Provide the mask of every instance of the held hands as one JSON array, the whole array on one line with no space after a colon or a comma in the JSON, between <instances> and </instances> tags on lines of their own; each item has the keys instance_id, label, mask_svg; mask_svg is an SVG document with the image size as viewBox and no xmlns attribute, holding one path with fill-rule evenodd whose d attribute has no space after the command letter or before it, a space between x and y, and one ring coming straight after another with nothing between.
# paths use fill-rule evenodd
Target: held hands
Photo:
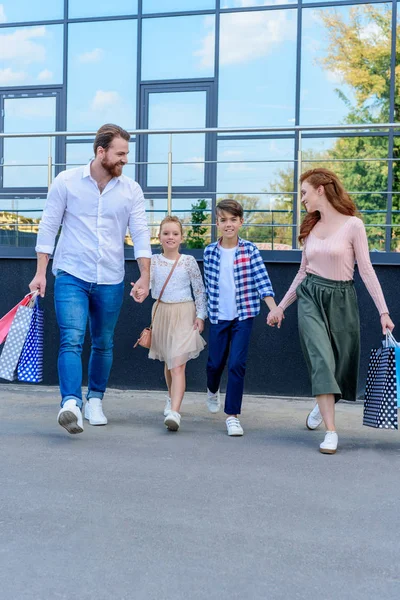
<instances>
[{"instance_id":1,"label":"held hands","mask_svg":"<svg viewBox=\"0 0 400 600\"><path fill-rule=\"evenodd\" d=\"M130 295L137 303L142 303L146 299L149 294L149 283L147 278L140 277L136 283L131 282L132 287Z\"/></svg>"},{"instance_id":2,"label":"held hands","mask_svg":"<svg viewBox=\"0 0 400 600\"><path fill-rule=\"evenodd\" d=\"M381 324L382 328L382 332L385 337L386 333L386 330L389 329L391 333L392 332L394 328L394 324L390 318L388 313L383 313L380 317Z\"/></svg>"},{"instance_id":3,"label":"held hands","mask_svg":"<svg viewBox=\"0 0 400 600\"><path fill-rule=\"evenodd\" d=\"M46 276L43 274L36 274L35 276L29 285L29 288L31 292L33 292L38 291L39 295L43 298L45 296L46 284Z\"/></svg>"},{"instance_id":4,"label":"held hands","mask_svg":"<svg viewBox=\"0 0 400 600\"><path fill-rule=\"evenodd\" d=\"M280 328L283 320L285 318L283 310L278 305L277 307L272 309L269 313L266 321L269 326L273 327L277 324L278 330Z\"/></svg>"},{"instance_id":5,"label":"held hands","mask_svg":"<svg viewBox=\"0 0 400 600\"><path fill-rule=\"evenodd\" d=\"M203 332L204 328L204 320L200 319L201 318L196 318L194 324L194 330L198 330L200 334Z\"/></svg>"}]
</instances>

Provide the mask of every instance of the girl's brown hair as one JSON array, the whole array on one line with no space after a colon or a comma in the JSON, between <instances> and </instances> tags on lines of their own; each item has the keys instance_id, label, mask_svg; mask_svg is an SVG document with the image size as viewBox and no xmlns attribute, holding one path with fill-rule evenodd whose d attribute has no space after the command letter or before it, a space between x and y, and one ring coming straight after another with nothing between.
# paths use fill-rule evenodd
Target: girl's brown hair
<instances>
[{"instance_id":1,"label":"girl's brown hair","mask_svg":"<svg viewBox=\"0 0 400 600\"><path fill-rule=\"evenodd\" d=\"M161 221L159 229L159 235L161 234L162 228L165 224L170 223L174 223L178 225L179 226L182 237L183 237L183 228L181 220L178 217L174 216L168 215Z\"/></svg>"},{"instance_id":2,"label":"girl's brown hair","mask_svg":"<svg viewBox=\"0 0 400 600\"><path fill-rule=\"evenodd\" d=\"M331 205L339 212L346 215L353 216L357 214L357 210L356 206L343 186L336 174L329 170L324 168L315 168L307 171L300 176L300 183L307 182L316 190L320 185L324 186L325 194ZM306 214L301 224L299 239L300 243L303 243L315 225L320 220L321 216L319 211Z\"/></svg>"}]
</instances>

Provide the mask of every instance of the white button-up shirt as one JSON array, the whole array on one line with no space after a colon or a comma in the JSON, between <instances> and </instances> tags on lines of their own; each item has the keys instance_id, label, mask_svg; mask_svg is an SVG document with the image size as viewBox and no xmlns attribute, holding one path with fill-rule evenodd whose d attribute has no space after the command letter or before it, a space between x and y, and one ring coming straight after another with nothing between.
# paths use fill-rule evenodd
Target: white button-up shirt
<instances>
[{"instance_id":1,"label":"white button-up shirt","mask_svg":"<svg viewBox=\"0 0 400 600\"><path fill-rule=\"evenodd\" d=\"M124 240L128 227L134 246L135 258L143 257L151 258L150 236L146 218L144 197L140 185L125 175L112 178L101 194L96 181L91 176L89 165L61 172L55 179L49 191L39 228L36 249L38 253L53 254L56 236L62 222L62 229L53 260L53 274L61 269L87 282L102 284L118 284L124 279Z\"/></svg>"}]
</instances>

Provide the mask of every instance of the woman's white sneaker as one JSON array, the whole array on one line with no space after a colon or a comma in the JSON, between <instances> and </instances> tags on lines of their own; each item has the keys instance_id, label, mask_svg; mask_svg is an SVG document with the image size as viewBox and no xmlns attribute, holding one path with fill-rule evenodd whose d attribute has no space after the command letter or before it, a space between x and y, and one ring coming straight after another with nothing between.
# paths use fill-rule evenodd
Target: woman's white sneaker
<instances>
[{"instance_id":1,"label":"woman's white sneaker","mask_svg":"<svg viewBox=\"0 0 400 600\"><path fill-rule=\"evenodd\" d=\"M166 396L166 401L164 409L164 414L165 418L171 410L171 398L168 396Z\"/></svg>"},{"instance_id":2,"label":"woman's white sneaker","mask_svg":"<svg viewBox=\"0 0 400 600\"><path fill-rule=\"evenodd\" d=\"M325 437L324 441L320 445L320 452L326 454L332 454L336 453L338 444L338 436L336 431L327 431Z\"/></svg>"},{"instance_id":3,"label":"woman's white sneaker","mask_svg":"<svg viewBox=\"0 0 400 600\"><path fill-rule=\"evenodd\" d=\"M227 431L229 436L242 436L244 432L243 433L243 428L241 427L239 419L236 417L228 417L226 420Z\"/></svg>"},{"instance_id":4,"label":"woman's white sneaker","mask_svg":"<svg viewBox=\"0 0 400 600\"><path fill-rule=\"evenodd\" d=\"M176 431L179 429L181 420L181 416L178 412L170 410L164 420L164 423L168 430L172 431Z\"/></svg>"},{"instance_id":5,"label":"woman's white sneaker","mask_svg":"<svg viewBox=\"0 0 400 600\"><path fill-rule=\"evenodd\" d=\"M219 412L221 407L220 397L220 393L218 389L217 392L213 393L208 389L207 390L207 405L209 412L214 413L214 414Z\"/></svg>"},{"instance_id":6,"label":"woman's white sneaker","mask_svg":"<svg viewBox=\"0 0 400 600\"><path fill-rule=\"evenodd\" d=\"M75 400L71 399L66 401L60 411L59 411L57 419L60 426L64 427L70 434L76 434L80 433L84 431L83 424L82 413L80 409L77 405Z\"/></svg>"},{"instance_id":7,"label":"woman's white sneaker","mask_svg":"<svg viewBox=\"0 0 400 600\"><path fill-rule=\"evenodd\" d=\"M313 430L317 428L322 424L323 420L323 418L320 412L318 404L318 402L313 409L308 415L306 421L306 425L309 430Z\"/></svg>"},{"instance_id":8,"label":"woman's white sneaker","mask_svg":"<svg viewBox=\"0 0 400 600\"><path fill-rule=\"evenodd\" d=\"M102 410L102 402L100 398L93 397L86 402L84 411L85 417L89 422L91 426L92 425L98 426L103 425L107 425L108 421Z\"/></svg>"}]
</instances>

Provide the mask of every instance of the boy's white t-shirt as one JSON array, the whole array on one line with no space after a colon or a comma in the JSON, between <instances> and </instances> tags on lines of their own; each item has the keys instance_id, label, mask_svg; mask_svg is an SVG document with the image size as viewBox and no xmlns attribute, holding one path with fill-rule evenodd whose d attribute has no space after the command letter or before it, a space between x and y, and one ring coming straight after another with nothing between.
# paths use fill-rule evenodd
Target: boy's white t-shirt
<instances>
[{"instance_id":1,"label":"boy's white t-shirt","mask_svg":"<svg viewBox=\"0 0 400 600\"><path fill-rule=\"evenodd\" d=\"M234 260L237 247L227 249L220 246L220 259L219 282L219 305L218 320L232 320L238 317L238 314L236 302L236 288L234 278Z\"/></svg>"}]
</instances>

